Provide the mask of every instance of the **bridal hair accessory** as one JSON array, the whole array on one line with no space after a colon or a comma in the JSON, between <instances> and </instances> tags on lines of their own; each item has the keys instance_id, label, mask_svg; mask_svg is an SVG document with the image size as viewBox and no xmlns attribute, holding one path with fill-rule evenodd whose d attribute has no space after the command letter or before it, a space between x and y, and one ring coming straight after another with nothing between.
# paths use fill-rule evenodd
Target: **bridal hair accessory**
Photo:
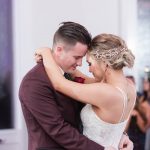
<instances>
[{"instance_id":1,"label":"bridal hair accessory","mask_svg":"<svg viewBox=\"0 0 150 150\"><path fill-rule=\"evenodd\" d=\"M119 54L122 52L126 51L129 49L126 47L122 47L124 48L115 48L107 50L102 51L104 50L97 50L93 52L90 53L92 54L98 59L105 59L110 60L114 58Z\"/></svg>"}]
</instances>

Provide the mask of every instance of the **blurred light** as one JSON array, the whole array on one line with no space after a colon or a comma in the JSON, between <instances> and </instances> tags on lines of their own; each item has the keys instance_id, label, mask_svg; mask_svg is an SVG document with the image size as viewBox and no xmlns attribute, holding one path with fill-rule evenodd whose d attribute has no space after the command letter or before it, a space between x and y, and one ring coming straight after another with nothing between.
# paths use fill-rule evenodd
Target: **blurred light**
<instances>
[{"instance_id":1,"label":"blurred light","mask_svg":"<svg viewBox=\"0 0 150 150\"><path fill-rule=\"evenodd\" d=\"M145 73L149 73L150 71L150 67L149 66L145 66L144 71Z\"/></svg>"}]
</instances>

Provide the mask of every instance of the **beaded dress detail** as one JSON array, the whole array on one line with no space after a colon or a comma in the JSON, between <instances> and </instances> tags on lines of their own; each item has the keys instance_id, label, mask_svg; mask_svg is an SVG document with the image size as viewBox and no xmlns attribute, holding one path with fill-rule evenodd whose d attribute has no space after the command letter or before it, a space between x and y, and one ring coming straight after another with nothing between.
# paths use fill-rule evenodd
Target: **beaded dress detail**
<instances>
[{"instance_id":1,"label":"beaded dress detail","mask_svg":"<svg viewBox=\"0 0 150 150\"><path fill-rule=\"evenodd\" d=\"M81 119L83 124L83 134L87 137L93 141L94 141L99 144L105 147L108 146L112 146L117 149L122 135L127 123L128 119L124 120L126 121L121 121L124 116L125 110L127 106L127 96L126 96L124 91L118 87L115 87L122 93L123 97L123 101L124 105L121 117L118 123L114 124L108 123L104 121L97 116L93 109L91 104L86 104L83 108L80 115L81 115Z\"/></svg>"}]
</instances>

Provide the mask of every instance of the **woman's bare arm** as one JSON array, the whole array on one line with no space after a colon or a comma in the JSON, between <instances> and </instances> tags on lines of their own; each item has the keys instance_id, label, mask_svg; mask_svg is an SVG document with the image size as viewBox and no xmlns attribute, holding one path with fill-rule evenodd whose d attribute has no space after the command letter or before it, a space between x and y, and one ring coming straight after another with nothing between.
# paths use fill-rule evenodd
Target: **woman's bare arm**
<instances>
[{"instance_id":1,"label":"woman's bare arm","mask_svg":"<svg viewBox=\"0 0 150 150\"><path fill-rule=\"evenodd\" d=\"M141 131L146 132L147 128L146 129L146 125L140 114L141 113L136 112L137 122L137 124L141 130Z\"/></svg>"},{"instance_id":2,"label":"woman's bare arm","mask_svg":"<svg viewBox=\"0 0 150 150\"><path fill-rule=\"evenodd\" d=\"M61 73L59 68L54 60L50 51L48 48L44 50L41 49L37 50L37 53L43 57L43 63L45 67L46 73L47 71L48 76L52 83L55 89L75 99L84 103L88 103L99 107L104 107L108 105L108 102L110 106L113 102L111 99L112 97L113 96L115 100L116 99L114 93L114 88L104 83L98 83L86 84L82 84L70 81L64 78L62 74ZM119 92L119 96L120 98L120 94ZM109 90L109 95L108 93Z\"/></svg>"}]
</instances>

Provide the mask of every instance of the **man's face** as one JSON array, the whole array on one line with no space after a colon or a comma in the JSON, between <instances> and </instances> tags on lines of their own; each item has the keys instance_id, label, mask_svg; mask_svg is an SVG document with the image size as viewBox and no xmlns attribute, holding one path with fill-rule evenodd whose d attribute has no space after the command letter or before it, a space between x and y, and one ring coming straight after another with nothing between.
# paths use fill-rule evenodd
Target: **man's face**
<instances>
[{"instance_id":1,"label":"man's face","mask_svg":"<svg viewBox=\"0 0 150 150\"><path fill-rule=\"evenodd\" d=\"M59 58L59 64L62 69L66 72L69 73L73 73L75 70L77 66L81 66L82 64L82 59L85 55L87 51L87 45L82 44L78 42L77 41L76 45L72 46L65 46L61 47L61 50L59 52L59 57L56 58Z\"/></svg>"}]
</instances>

